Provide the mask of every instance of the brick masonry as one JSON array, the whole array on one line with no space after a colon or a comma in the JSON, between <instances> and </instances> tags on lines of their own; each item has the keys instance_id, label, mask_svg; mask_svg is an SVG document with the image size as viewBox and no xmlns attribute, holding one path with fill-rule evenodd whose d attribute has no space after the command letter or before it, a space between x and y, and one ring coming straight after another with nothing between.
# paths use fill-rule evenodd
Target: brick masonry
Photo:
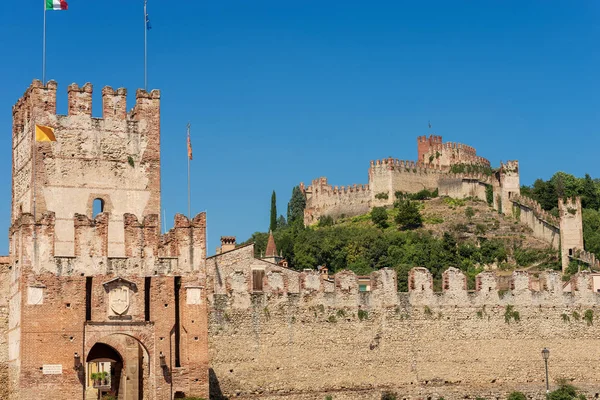
<instances>
[{"instance_id":1,"label":"brick masonry","mask_svg":"<svg viewBox=\"0 0 600 400\"><path fill-rule=\"evenodd\" d=\"M209 385L207 319L205 295L206 217L203 212L192 219L176 214L173 229L162 235L160 223L160 92L137 90L135 107L126 112L126 89L102 89L102 118L92 118L92 84L68 86L68 115L56 115L56 83L34 81L13 108L13 161L12 208L9 257L0 258L0 283L3 296L0 300L0 360L9 360L0 364L0 399L33 399L44 393L44 399L96 399L97 391L91 384L87 363L94 348L112 348L118 353L122 369L120 379L119 398L170 399L175 395L207 397ZM56 142L33 142L35 124L55 127ZM103 208L97 215L93 210L93 200L102 200ZM49 366L59 370L59 374L48 374Z\"/></svg>"}]
</instances>

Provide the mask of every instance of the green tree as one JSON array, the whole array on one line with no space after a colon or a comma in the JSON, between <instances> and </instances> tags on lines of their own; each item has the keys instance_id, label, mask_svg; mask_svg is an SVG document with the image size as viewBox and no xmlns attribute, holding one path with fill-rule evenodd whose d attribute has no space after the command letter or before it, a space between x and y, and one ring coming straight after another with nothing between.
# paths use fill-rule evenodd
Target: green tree
<instances>
[{"instance_id":1,"label":"green tree","mask_svg":"<svg viewBox=\"0 0 600 400\"><path fill-rule=\"evenodd\" d=\"M388 224L387 221L388 217L386 209L383 207L374 207L371 212L371 219L374 224L383 229L387 228Z\"/></svg>"},{"instance_id":2,"label":"green tree","mask_svg":"<svg viewBox=\"0 0 600 400\"><path fill-rule=\"evenodd\" d=\"M600 255L600 211L595 210L585 208L587 209L583 209L582 216L583 227L584 247L587 251L591 252L597 255Z\"/></svg>"},{"instance_id":3,"label":"green tree","mask_svg":"<svg viewBox=\"0 0 600 400\"><path fill-rule=\"evenodd\" d=\"M399 225L402 230L409 230L418 228L423 225L421 215L415 203L408 200L403 201L399 201L397 204L398 208L398 213L395 218L395 222Z\"/></svg>"},{"instance_id":4,"label":"green tree","mask_svg":"<svg viewBox=\"0 0 600 400\"><path fill-rule=\"evenodd\" d=\"M306 205L306 199L299 186L295 186L292 191L291 198L288 204L287 217L288 224L292 225L292 224L300 222L303 223L304 214L304 210Z\"/></svg>"},{"instance_id":5,"label":"green tree","mask_svg":"<svg viewBox=\"0 0 600 400\"><path fill-rule=\"evenodd\" d=\"M284 216L282 215L280 215L277 219L277 230L279 230L287 228L287 222Z\"/></svg>"},{"instance_id":6,"label":"green tree","mask_svg":"<svg viewBox=\"0 0 600 400\"><path fill-rule=\"evenodd\" d=\"M598 192L596 183L594 182L589 174L586 174L583 180L582 185L582 207L591 209L596 210L600 209L600 195Z\"/></svg>"},{"instance_id":7,"label":"green tree","mask_svg":"<svg viewBox=\"0 0 600 400\"><path fill-rule=\"evenodd\" d=\"M269 231L273 232L278 229L277 228L277 215L276 198L276 194L274 190L272 193L271 199L270 220Z\"/></svg>"}]
</instances>

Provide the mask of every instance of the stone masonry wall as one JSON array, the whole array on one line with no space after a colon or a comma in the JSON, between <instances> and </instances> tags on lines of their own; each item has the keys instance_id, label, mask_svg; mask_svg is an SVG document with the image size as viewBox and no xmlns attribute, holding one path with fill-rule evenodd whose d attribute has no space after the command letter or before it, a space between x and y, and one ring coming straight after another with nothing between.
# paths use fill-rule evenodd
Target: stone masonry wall
<instances>
[{"instance_id":1,"label":"stone masonry wall","mask_svg":"<svg viewBox=\"0 0 600 400\"><path fill-rule=\"evenodd\" d=\"M446 195L454 197L476 197L485 200L485 186L491 183L490 177L482 174L455 174L449 173L448 169L432 165L424 165L409 161L388 158L380 160L371 161L369 169L369 185L334 186L328 185L327 178L323 177L316 179L307 187L299 184L306 197L306 206L304 214L304 225L316 224L321 216L330 216L337 218L343 215L348 216L360 215L369 212L371 208L378 206L391 206L395 202L395 192L416 193L424 189L433 191L437 188L441 195Z\"/></svg>"},{"instance_id":2,"label":"stone masonry wall","mask_svg":"<svg viewBox=\"0 0 600 400\"><path fill-rule=\"evenodd\" d=\"M8 376L8 312L9 288L10 270L9 268L10 264L9 257L4 256L0 256L0 398L4 399L8 398L9 377Z\"/></svg>"},{"instance_id":3,"label":"stone masonry wall","mask_svg":"<svg viewBox=\"0 0 600 400\"><path fill-rule=\"evenodd\" d=\"M559 249L560 239L560 228L558 219L541 208L541 205L535 201L526 197L517 196L511 199L512 214L523 224L531 228L533 236L543 240L555 249Z\"/></svg>"},{"instance_id":4,"label":"stone masonry wall","mask_svg":"<svg viewBox=\"0 0 600 400\"><path fill-rule=\"evenodd\" d=\"M432 292L432 276L426 269L416 268L409 273L409 293L396 293L395 272L383 269L371 275L372 292L358 292L357 277L348 271L335 274L333 286L315 273L299 273L299 293L285 291L243 294L232 289L209 297L209 338L213 394L242 398L281 399L321 399L330 394L335 399L380 399L382 390L393 390L402 398L437 398L456 399L470 397L503 398L512 390L520 390L539 400L545 396L544 365L540 351L546 346L551 352L549 364L551 389L559 378L567 378L593 398L597 392L597 377L600 371L597 361L600 357L599 296L591 291L591 277L586 273L577 274L572 281L574 293L564 294L559 274L547 271L535 279L522 272L514 272L510 291L499 294L494 273L482 273L477 278L477 292L466 292L466 277L458 270L452 268L444 273L443 293ZM530 290L538 281L544 291ZM593 320L582 318L585 313L592 314ZM235 278L231 275L223 277L227 282ZM249 301L239 302L240 295ZM265 288L270 278L265 275Z\"/></svg>"},{"instance_id":5,"label":"stone masonry wall","mask_svg":"<svg viewBox=\"0 0 600 400\"><path fill-rule=\"evenodd\" d=\"M56 214L55 246L57 255L74 256L72 216L75 212L93 219L92 210L94 199L101 199L104 205L104 211L110 213L110 223L107 250L111 256L124 256L123 214L127 212L135 214L140 219L149 214L160 214L160 92L156 90L149 93L139 89L136 94L136 104L130 113L126 112L126 89L121 88L116 91L109 87L102 89L102 118L92 118L92 85L88 83L81 87L74 83L68 87L68 115L56 115L56 82L50 80L45 87L36 79L13 108L13 189L12 222L23 213L33 213L33 187L36 192L36 218L49 209ZM57 142L33 142L36 124L53 127Z\"/></svg>"},{"instance_id":6,"label":"stone masonry wall","mask_svg":"<svg viewBox=\"0 0 600 400\"><path fill-rule=\"evenodd\" d=\"M581 198L577 197L572 199L565 199L559 198L559 204L558 204L560 219L561 243L561 254L563 271L565 271L569 264L570 257L576 256L577 250L584 250L583 233L582 211Z\"/></svg>"}]
</instances>

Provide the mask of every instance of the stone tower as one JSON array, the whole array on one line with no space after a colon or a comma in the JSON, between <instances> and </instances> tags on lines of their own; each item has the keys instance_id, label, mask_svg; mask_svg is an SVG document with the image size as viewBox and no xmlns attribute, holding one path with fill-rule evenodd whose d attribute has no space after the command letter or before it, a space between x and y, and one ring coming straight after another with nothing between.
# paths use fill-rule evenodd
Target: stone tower
<instances>
[{"instance_id":1,"label":"stone tower","mask_svg":"<svg viewBox=\"0 0 600 400\"><path fill-rule=\"evenodd\" d=\"M559 198L560 233L561 255L562 270L564 273L568 266L571 257L577 257L577 252L584 250L583 235L582 212L581 197L564 199Z\"/></svg>"},{"instance_id":2,"label":"stone tower","mask_svg":"<svg viewBox=\"0 0 600 400\"><path fill-rule=\"evenodd\" d=\"M502 163L499 169L495 172L493 182L493 208L507 215L512 215L512 199L516 198L520 193L519 163L515 160Z\"/></svg>"},{"instance_id":3,"label":"stone tower","mask_svg":"<svg viewBox=\"0 0 600 400\"><path fill-rule=\"evenodd\" d=\"M177 214L173 230L160 235L160 92L137 90L135 107L128 113L126 109L126 89L102 89L102 118L92 118L92 84L68 86L68 115L56 115L56 82L34 81L13 108L12 210L9 237L10 243L9 380L9 399L34 399L43 391L46 399L96 399L102 393L116 392L120 399L169 399L180 396L208 397L207 322L204 293L206 220L204 212L191 219ZM35 142L35 124L54 127L56 142Z\"/></svg>"}]
</instances>

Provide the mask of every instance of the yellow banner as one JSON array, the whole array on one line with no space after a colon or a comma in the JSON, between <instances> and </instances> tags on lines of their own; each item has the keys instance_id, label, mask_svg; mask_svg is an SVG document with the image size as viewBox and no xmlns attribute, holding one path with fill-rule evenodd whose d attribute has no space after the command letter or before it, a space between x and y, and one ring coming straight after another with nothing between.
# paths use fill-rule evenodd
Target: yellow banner
<instances>
[{"instance_id":1,"label":"yellow banner","mask_svg":"<svg viewBox=\"0 0 600 400\"><path fill-rule=\"evenodd\" d=\"M46 126L38 125L36 123L35 127L36 141L39 142L46 142L50 141L52 142L56 141L56 139L54 133L54 128Z\"/></svg>"}]
</instances>

